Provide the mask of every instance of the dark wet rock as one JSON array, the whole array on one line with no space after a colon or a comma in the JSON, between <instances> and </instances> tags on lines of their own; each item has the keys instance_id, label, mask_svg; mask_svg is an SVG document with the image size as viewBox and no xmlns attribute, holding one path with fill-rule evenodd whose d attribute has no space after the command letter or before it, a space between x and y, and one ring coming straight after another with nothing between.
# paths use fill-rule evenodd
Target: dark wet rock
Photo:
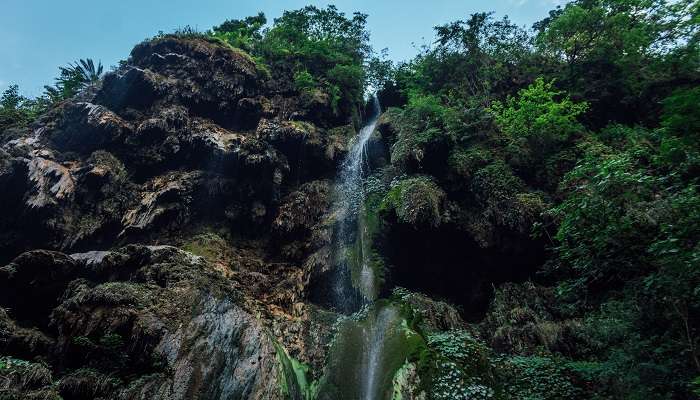
<instances>
[{"instance_id":1,"label":"dark wet rock","mask_svg":"<svg viewBox=\"0 0 700 400\"><path fill-rule=\"evenodd\" d=\"M85 154L100 149L110 149L122 141L132 132L133 128L129 123L107 108L101 105L90 103L79 102L75 103L68 103L64 109L63 119L55 130L51 130L51 140L57 149L61 151L72 151Z\"/></svg>"},{"instance_id":2,"label":"dark wet rock","mask_svg":"<svg viewBox=\"0 0 700 400\"><path fill-rule=\"evenodd\" d=\"M457 309L453 306L445 302L434 300L422 294L409 292L403 289L396 289L394 293L400 300L409 306L418 319L421 329L426 332L438 332L463 329L466 325Z\"/></svg>"},{"instance_id":3,"label":"dark wet rock","mask_svg":"<svg viewBox=\"0 0 700 400\"><path fill-rule=\"evenodd\" d=\"M323 237L328 227L324 225L325 212L330 205L331 186L329 181L314 181L303 185L296 191L291 193L282 200L278 214L273 222L273 232L279 239L282 245L280 251L287 257L294 260L300 260L328 243Z\"/></svg>"},{"instance_id":4,"label":"dark wet rock","mask_svg":"<svg viewBox=\"0 0 700 400\"><path fill-rule=\"evenodd\" d=\"M41 356L51 361L61 377L58 389L64 398L142 398L177 399L280 398L278 367L274 344L264 325L241 306L233 286L204 259L169 246L128 246L115 251L80 253L69 256L57 252L35 251L24 254L0 271L3 286L0 307L9 307L10 314L0 313L0 343L9 354ZM20 305L17 290L34 293L43 307ZM18 328L15 319L36 328ZM27 392L31 388L19 387L20 392ZM50 319L50 325L41 323Z\"/></svg>"},{"instance_id":5,"label":"dark wet rock","mask_svg":"<svg viewBox=\"0 0 700 400\"><path fill-rule=\"evenodd\" d=\"M70 168L51 160L39 157L35 157L28 161L28 178L31 189L28 191L25 202L26 206L30 208L40 209L48 206L71 201L75 192L75 178L70 169Z\"/></svg>"},{"instance_id":6,"label":"dark wet rock","mask_svg":"<svg viewBox=\"0 0 700 400\"><path fill-rule=\"evenodd\" d=\"M52 380L52 374L50 370L46 365L37 362L15 361L10 361L4 368L0 369L0 395L3 399L14 400L26 399L30 400L49 399L53 399L57 398L56 392L51 388Z\"/></svg>"},{"instance_id":7,"label":"dark wet rock","mask_svg":"<svg viewBox=\"0 0 700 400\"><path fill-rule=\"evenodd\" d=\"M152 104L156 100L158 96L163 95L168 89L165 79L160 79L154 72L136 67L131 66L122 70L109 74L105 77L102 89L98 97L104 104L117 110L129 107L140 109L144 108Z\"/></svg>"},{"instance_id":8,"label":"dark wet rock","mask_svg":"<svg viewBox=\"0 0 700 400\"><path fill-rule=\"evenodd\" d=\"M121 383L118 378L103 374L93 369L79 369L64 376L60 380L58 384L58 391L63 399L88 400L104 398L109 398L116 388Z\"/></svg>"},{"instance_id":9,"label":"dark wet rock","mask_svg":"<svg viewBox=\"0 0 700 400\"><path fill-rule=\"evenodd\" d=\"M329 120L333 121L333 118L328 118L335 114L332 104L330 95L320 90L317 89L312 92L304 93L300 96L299 107L299 111L293 114L291 119L300 120L318 120L322 121Z\"/></svg>"},{"instance_id":10,"label":"dark wet rock","mask_svg":"<svg viewBox=\"0 0 700 400\"><path fill-rule=\"evenodd\" d=\"M268 142L287 158L290 168L290 178L298 182L332 176L336 166L344 156L347 138L342 130L337 129L331 132L318 127L311 123L299 121L284 121L263 119L258 126L256 134L261 138Z\"/></svg>"},{"instance_id":11,"label":"dark wet rock","mask_svg":"<svg viewBox=\"0 0 700 400\"><path fill-rule=\"evenodd\" d=\"M97 85L51 110L33 125L0 145L0 183L9 189L0 199L0 226L4 240L0 244L0 262L7 262L23 251L38 248L72 251L105 249L137 240L155 240L159 237L177 235L179 229L193 221L232 224L236 229L257 235L269 231L281 199L298 185L311 180L330 177L343 154L347 137L355 133L351 126L328 127L325 120L289 121L292 112L302 111L296 92L284 90L267 81L265 74L247 54L201 39L161 38L139 44L122 66Z\"/></svg>"},{"instance_id":12,"label":"dark wet rock","mask_svg":"<svg viewBox=\"0 0 700 400\"><path fill-rule=\"evenodd\" d=\"M291 193L283 199L279 208L279 212L273 223L274 230L281 236L301 233L308 234L315 225L319 223L321 218L329 206L331 187L330 182L326 181L314 181L300 186L298 190Z\"/></svg>"},{"instance_id":13,"label":"dark wet rock","mask_svg":"<svg viewBox=\"0 0 700 400\"><path fill-rule=\"evenodd\" d=\"M260 322L229 301L205 298L197 307L194 318L174 332L164 335L156 351L163 355L175 373L168 385L171 391L166 399L196 399L263 398L270 399L281 398L277 376L278 368L275 349L268 335L264 332Z\"/></svg>"},{"instance_id":14,"label":"dark wet rock","mask_svg":"<svg viewBox=\"0 0 700 400\"><path fill-rule=\"evenodd\" d=\"M37 382L14 379L30 369L0 370L0 382L7 383L10 398L123 399L175 399L282 398L282 381L278 356L280 351L321 371L335 315L308 305L310 275L331 266L330 247L332 218L329 214L330 182L355 130L347 116L333 114L328 96L321 92L305 97L284 82L271 80L248 54L206 40L165 37L140 44L120 67L76 96L57 105L30 127L0 133L0 335L0 355L41 362L26 364L40 372Z\"/></svg>"},{"instance_id":15,"label":"dark wet rock","mask_svg":"<svg viewBox=\"0 0 700 400\"><path fill-rule=\"evenodd\" d=\"M262 85L262 77L251 57L242 52L200 39L186 39L162 38L140 44L132 51L129 64L106 78L102 90L98 95L98 100L117 109L131 107L142 109L160 102L183 105L194 115L212 119L217 123L227 127L255 126L254 119L249 114L242 118L237 112L240 100L255 97L259 92ZM250 110L249 105L243 104L244 109Z\"/></svg>"},{"instance_id":16,"label":"dark wet rock","mask_svg":"<svg viewBox=\"0 0 700 400\"><path fill-rule=\"evenodd\" d=\"M375 171L389 164L390 162L390 148L389 146L390 140L384 137L385 133L382 129L376 129L370 136L366 145L366 157L368 161L370 171Z\"/></svg>"},{"instance_id":17,"label":"dark wet rock","mask_svg":"<svg viewBox=\"0 0 700 400\"><path fill-rule=\"evenodd\" d=\"M123 230L119 235L126 235L143 231L151 228L155 224L171 224L177 226L187 223L192 212L190 208L193 201L193 192L203 176L201 171L186 172L175 172L155 178L144 185L144 189L136 206L127 210L122 219Z\"/></svg>"},{"instance_id":18,"label":"dark wet rock","mask_svg":"<svg viewBox=\"0 0 700 400\"><path fill-rule=\"evenodd\" d=\"M78 265L73 259L63 253L41 250L35 250L21 255L8 265L0 268L0 305L9 309L13 318L20 321L30 321L38 326L45 326L48 321L48 311L57 305L61 296L70 282L77 274Z\"/></svg>"},{"instance_id":19,"label":"dark wet rock","mask_svg":"<svg viewBox=\"0 0 700 400\"><path fill-rule=\"evenodd\" d=\"M25 328L18 325L8 314L8 310L0 308L0 353L21 359L32 359L43 354L48 354L55 345L55 341L37 328Z\"/></svg>"}]
</instances>

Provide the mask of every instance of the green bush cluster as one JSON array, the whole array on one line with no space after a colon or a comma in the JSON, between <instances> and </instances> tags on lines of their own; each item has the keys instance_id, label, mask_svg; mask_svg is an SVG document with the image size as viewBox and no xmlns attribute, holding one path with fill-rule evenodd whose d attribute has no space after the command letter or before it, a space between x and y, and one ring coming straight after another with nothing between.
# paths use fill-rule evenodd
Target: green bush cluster
<instances>
[{"instance_id":1,"label":"green bush cluster","mask_svg":"<svg viewBox=\"0 0 700 400\"><path fill-rule=\"evenodd\" d=\"M421 179L434 183L444 195L450 218L483 246L488 247L503 233L533 234L550 245L546 265L538 272L557 296L543 327L567 326L567 335L580 335L577 343L565 343L566 354L525 354L506 363L540 387L520 390L519 398L569 398L576 395L603 398L690 398L694 380L700 373L700 317L699 232L700 200L697 177L700 170L700 72L700 10L696 1L628 0L576 0L554 10L529 31L484 12L436 28L437 41L408 63L394 66L384 77L385 95L403 106L390 112L393 177L421 175ZM394 185L383 203L393 209L410 200L401 185Z\"/></svg>"},{"instance_id":2,"label":"green bush cluster","mask_svg":"<svg viewBox=\"0 0 700 400\"><path fill-rule=\"evenodd\" d=\"M6 356L0 356L0 398L10 400L30 398L35 399L45 399L56 400L60 399L51 371L47 365L41 362L34 362Z\"/></svg>"},{"instance_id":3,"label":"green bush cluster","mask_svg":"<svg viewBox=\"0 0 700 400\"><path fill-rule=\"evenodd\" d=\"M19 92L19 87L16 85L12 85L3 92L0 98L0 133L6 129L17 126L22 126L26 125L32 121L45 109L41 103L23 96Z\"/></svg>"},{"instance_id":4,"label":"green bush cluster","mask_svg":"<svg viewBox=\"0 0 700 400\"><path fill-rule=\"evenodd\" d=\"M52 86L46 84L44 94L33 99L28 98L20 94L19 85L11 85L0 95L0 135L9 128L17 127L21 128L35 120L38 116L47 111L50 106L75 95L86 86L99 80L103 72L103 67L99 61L96 65L93 60L89 58L70 63L66 66L59 67L60 75L55 79L56 83Z\"/></svg>"},{"instance_id":5,"label":"green bush cluster","mask_svg":"<svg viewBox=\"0 0 700 400\"><path fill-rule=\"evenodd\" d=\"M444 191L430 179L423 176L417 176L404 179L394 182L386 195L382 201L380 208L385 211L393 210L400 221L406 223L416 226L422 226L436 227L441 223L442 203L444 196Z\"/></svg>"},{"instance_id":6,"label":"green bush cluster","mask_svg":"<svg viewBox=\"0 0 700 400\"><path fill-rule=\"evenodd\" d=\"M426 339L429 352L427 361L429 372L429 397L434 400L461 399L483 400L496 398L495 384L492 367L489 358L488 348L465 331L447 331L427 335Z\"/></svg>"},{"instance_id":7,"label":"green bush cluster","mask_svg":"<svg viewBox=\"0 0 700 400\"><path fill-rule=\"evenodd\" d=\"M298 10L285 11L281 17L275 19L270 27L266 27L267 20L263 13L240 20L229 20L207 32L208 36L219 40L233 47L242 49L271 68L274 78L291 82L296 90L309 99L327 97L334 114L342 116L351 115L362 102L365 89L365 77L364 64L371 54L371 49L368 43L369 35L365 28L367 15L355 12L350 18L331 5L324 8L308 6Z\"/></svg>"},{"instance_id":8,"label":"green bush cluster","mask_svg":"<svg viewBox=\"0 0 700 400\"><path fill-rule=\"evenodd\" d=\"M569 96L554 88L554 82L546 82L540 77L528 87L519 91L517 97L508 96L506 102L494 101L487 110L492 113L496 124L502 132L512 139L523 138L533 141L540 146L545 147L551 146L551 142L562 142L566 140L573 134L582 130L582 126L577 122L577 117L586 111L587 103L576 103L570 100Z\"/></svg>"},{"instance_id":9,"label":"green bush cluster","mask_svg":"<svg viewBox=\"0 0 700 400\"><path fill-rule=\"evenodd\" d=\"M515 356L495 360L498 377L502 382L504 398L528 400L549 400L572 399L581 399L585 398L580 388L574 383L575 375L562 361L543 356Z\"/></svg>"},{"instance_id":10,"label":"green bush cluster","mask_svg":"<svg viewBox=\"0 0 700 400\"><path fill-rule=\"evenodd\" d=\"M477 171L491 163L495 157L491 151L483 146L471 146L465 149L459 148L453 148L448 160L448 163L451 171L458 177L457 179L462 180L471 178Z\"/></svg>"}]
</instances>

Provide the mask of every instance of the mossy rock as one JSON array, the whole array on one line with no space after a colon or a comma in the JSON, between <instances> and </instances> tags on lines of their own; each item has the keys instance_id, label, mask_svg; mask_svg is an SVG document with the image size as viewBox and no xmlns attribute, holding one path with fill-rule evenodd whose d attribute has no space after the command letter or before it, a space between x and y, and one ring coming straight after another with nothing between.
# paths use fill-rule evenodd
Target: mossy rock
<instances>
[{"instance_id":1,"label":"mossy rock","mask_svg":"<svg viewBox=\"0 0 700 400\"><path fill-rule=\"evenodd\" d=\"M393 210L398 218L400 222L410 224L416 227L423 226L437 227L441 222L442 212L442 203L445 197L445 192L432 179L422 176L418 176L401 180L394 183L389 191L382 201L381 208L384 211Z\"/></svg>"},{"instance_id":2,"label":"mossy rock","mask_svg":"<svg viewBox=\"0 0 700 400\"><path fill-rule=\"evenodd\" d=\"M318 398L322 400L334 400L366 398L389 399L393 396L393 381L396 373L408 360L415 359L425 346L422 337L408 326L400 308L396 305L382 301L371 308L341 322L338 333L332 345L325 373L319 384Z\"/></svg>"},{"instance_id":3,"label":"mossy rock","mask_svg":"<svg viewBox=\"0 0 700 400\"><path fill-rule=\"evenodd\" d=\"M195 236L179 247L183 250L204 258L211 263L219 261L222 256L230 247L226 240L215 233L208 232Z\"/></svg>"}]
</instances>

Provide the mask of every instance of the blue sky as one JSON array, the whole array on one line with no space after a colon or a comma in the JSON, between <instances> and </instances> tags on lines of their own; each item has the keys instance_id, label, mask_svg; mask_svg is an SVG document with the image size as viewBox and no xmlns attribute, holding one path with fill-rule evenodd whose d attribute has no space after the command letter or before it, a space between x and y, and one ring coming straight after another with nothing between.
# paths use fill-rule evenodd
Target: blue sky
<instances>
[{"instance_id":1,"label":"blue sky","mask_svg":"<svg viewBox=\"0 0 700 400\"><path fill-rule=\"evenodd\" d=\"M409 59L417 52L413 44L419 45L431 42L433 26L464 18L473 12L493 11L499 16L508 15L516 24L530 26L563 0L343 0L331 1L287 0L204 0L196 1L174 0L120 0L107 2L80 0L2 0L0 21L0 91L12 83L17 83L24 94L32 96L40 94L44 85L52 83L59 66L78 59L89 57L100 61L108 67L127 57L133 45L161 30L167 32L186 25L205 30L229 18L240 18L263 11L270 21L287 9L296 9L308 4L322 6L333 4L346 13L357 11L369 14L368 27L372 36L372 45L377 50L388 48L390 57L395 60Z\"/></svg>"}]
</instances>

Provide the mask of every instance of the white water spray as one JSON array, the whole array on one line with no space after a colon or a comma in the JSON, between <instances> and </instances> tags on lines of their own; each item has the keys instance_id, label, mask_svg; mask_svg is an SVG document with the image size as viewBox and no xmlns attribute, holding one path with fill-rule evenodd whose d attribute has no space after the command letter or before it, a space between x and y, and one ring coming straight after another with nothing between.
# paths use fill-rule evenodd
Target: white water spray
<instances>
[{"instance_id":1,"label":"white water spray","mask_svg":"<svg viewBox=\"0 0 700 400\"><path fill-rule=\"evenodd\" d=\"M340 269L336 274L333 284L333 301L337 306L349 301L347 293L353 290L347 287L351 273L346 251L352 245L353 238L350 234L350 229L357 227L359 214L365 198L363 183L364 175L368 170L367 151L367 144L376 126L381 110L378 98L374 95L372 101L372 112L367 122L356 137L341 167L335 189L336 200L335 211L339 221L336 237L336 254L339 260L336 267ZM362 239L364 235L360 233L357 237L360 250L356 261L360 267L358 283L358 290L364 298L363 303L374 300L376 289L376 282L375 273L367 263L364 245ZM340 307L347 310L352 307L344 307Z\"/></svg>"},{"instance_id":2,"label":"white water spray","mask_svg":"<svg viewBox=\"0 0 700 400\"><path fill-rule=\"evenodd\" d=\"M373 400L381 398L381 393L379 393L384 363L385 345L387 338L394 326L399 320L399 316L397 310L393 307L383 307L379 311L365 329L365 354L364 367L366 372L362 384L362 400Z\"/></svg>"},{"instance_id":3,"label":"white water spray","mask_svg":"<svg viewBox=\"0 0 700 400\"><path fill-rule=\"evenodd\" d=\"M369 306L365 319L354 323L362 330L350 330L360 345L361 354L357 355L358 347L347 348L340 356L352 361L355 370L352 376L358 380L351 381L355 384L342 393L342 399L363 400L378 400L384 398L386 382L395 368L388 358L387 347L392 343L396 343L402 318L396 307L375 303L379 290L378 276L369 259L371 251L364 211L365 193L364 181L369 171L368 142L376 127L381 110L377 96L372 97L372 112L366 123L355 138L344 161L341 166L335 187L335 201L333 210L337 220L337 225L334 237L336 259L332 282L332 303L341 312L353 312L363 304Z\"/></svg>"}]
</instances>

